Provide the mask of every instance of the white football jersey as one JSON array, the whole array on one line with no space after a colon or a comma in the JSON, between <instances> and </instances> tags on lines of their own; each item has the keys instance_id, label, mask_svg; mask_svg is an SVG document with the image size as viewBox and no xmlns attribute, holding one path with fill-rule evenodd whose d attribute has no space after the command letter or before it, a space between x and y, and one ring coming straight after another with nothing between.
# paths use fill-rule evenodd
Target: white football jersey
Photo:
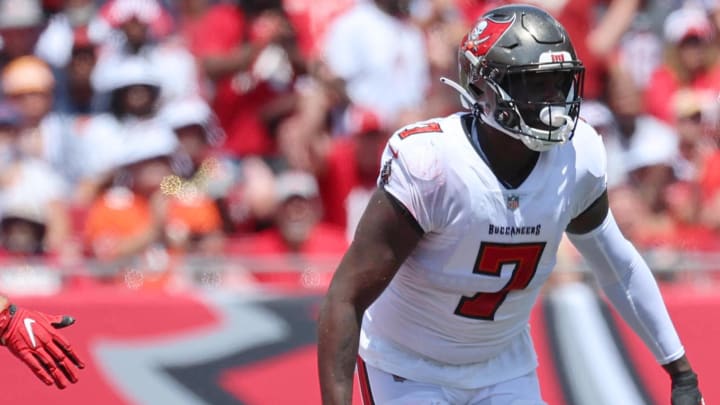
<instances>
[{"instance_id":1,"label":"white football jersey","mask_svg":"<svg viewBox=\"0 0 720 405\"><path fill-rule=\"evenodd\" d=\"M364 314L359 353L367 363L391 373L411 379L465 388L477 388L526 374L538 365L529 332L529 314L542 286L555 265L557 249L566 226L602 194L606 186L606 163L602 141L592 127L582 121L578 123L572 140L542 153L528 178L516 189L507 189L497 179L462 127L460 114L413 124L398 131L390 138L382 158L383 167L378 182L407 208L425 233L417 247L403 264L387 288Z\"/></svg>"}]
</instances>

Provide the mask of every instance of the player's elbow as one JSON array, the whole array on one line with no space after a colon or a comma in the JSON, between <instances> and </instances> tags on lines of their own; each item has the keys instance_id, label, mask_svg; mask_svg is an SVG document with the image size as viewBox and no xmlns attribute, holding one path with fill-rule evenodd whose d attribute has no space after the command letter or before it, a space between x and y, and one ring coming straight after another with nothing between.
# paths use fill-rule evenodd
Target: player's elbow
<instances>
[{"instance_id":1,"label":"player's elbow","mask_svg":"<svg viewBox=\"0 0 720 405\"><path fill-rule=\"evenodd\" d=\"M340 305L345 304L350 305L360 314L371 305L387 286L394 276L401 263L401 259L389 248L385 249L381 248L375 249L370 253L356 245L350 248L340 264L333 278L325 298L327 305Z\"/></svg>"}]
</instances>

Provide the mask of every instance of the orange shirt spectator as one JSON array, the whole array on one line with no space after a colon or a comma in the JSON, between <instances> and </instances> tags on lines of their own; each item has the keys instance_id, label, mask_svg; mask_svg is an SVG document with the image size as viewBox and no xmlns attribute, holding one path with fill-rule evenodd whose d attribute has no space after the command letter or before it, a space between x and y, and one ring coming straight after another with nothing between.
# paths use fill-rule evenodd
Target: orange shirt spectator
<instances>
[{"instance_id":1,"label":"orange shirt spectator","mask_svg":"<svg viewBox=\"0 0 720 405\"><path fill-rule=\"evenodd\" d=\"M112 258L119 254L118 250L122 241L130 241L149 231L153 224L153 218L149 204L147 200L127 189L118 187L110 189L92 203L87 213L83 237L88 252L92 255L101 258Z\"/></svg>"},{"instance_id":2,"label":"orange shirt spectator","mask_svg":"<svg viewBox=\"0 0 720 405\"><path fill-rule=\"evenodd\" d=\"M199 190L175 196L167 201L166 216L164 225L165 238L170 248L182 253L195 253L214 254L221 253L223 247L224 237L222 231L222 222L219 210L214 201L207 195Z\"/></svg>"}]
</instances>

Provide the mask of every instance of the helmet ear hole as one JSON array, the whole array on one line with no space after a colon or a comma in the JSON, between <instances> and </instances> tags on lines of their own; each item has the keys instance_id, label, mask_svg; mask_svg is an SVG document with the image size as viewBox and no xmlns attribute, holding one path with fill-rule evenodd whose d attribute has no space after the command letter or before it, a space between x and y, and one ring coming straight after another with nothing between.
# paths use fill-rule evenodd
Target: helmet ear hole
<instances>
[{"instance_id":1,"label":"helmet ear hole","mask_svg":"<svg viewBox=\"0 0 720 405\"><path fill-rule=\"evenodd\" d=\"M499 123L507 127L511 128L516 127L519 123L519 118L517 114L513 109L508 106L504 105L499 105L496 110L494 116L495 120Z\"/></svg>"},{"instance_id":2,"label":"helmet ear hole","mask_svg":"<svg viewBox=\"0 0 720 405\"><path fill-rule=\"evenodd\" d=\"M483 91L473 83L469 83L468 86L469 89L472 93L474 95L477 97L479 97L483 95Z\"/></svg>"}]
</instances>

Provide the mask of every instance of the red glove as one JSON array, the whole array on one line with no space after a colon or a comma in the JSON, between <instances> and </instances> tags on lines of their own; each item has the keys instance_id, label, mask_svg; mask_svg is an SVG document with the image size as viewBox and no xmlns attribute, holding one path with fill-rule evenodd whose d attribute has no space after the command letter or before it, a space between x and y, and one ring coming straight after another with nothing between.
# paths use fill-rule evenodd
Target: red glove
<instances>
[{"instance_id":1,"label":"red glove","mask_svg":"<svg viewBox=\"0 0 720 405\"><path fill-rule=\"evenodd\" d=\"M65 388L69 380L72 384L78 380L68 361L69 360L79 369L84 368L84 364L73 351L70 344L60 335L54 331L71 325L76 321L70 316L54 316L31 310L19 309L13 305L10 305L0 313L0 343L6 346L17 357L27 364L37 377L41 379L47 385L55 385L61 389Z\"/></svg>"}]
</instances>

